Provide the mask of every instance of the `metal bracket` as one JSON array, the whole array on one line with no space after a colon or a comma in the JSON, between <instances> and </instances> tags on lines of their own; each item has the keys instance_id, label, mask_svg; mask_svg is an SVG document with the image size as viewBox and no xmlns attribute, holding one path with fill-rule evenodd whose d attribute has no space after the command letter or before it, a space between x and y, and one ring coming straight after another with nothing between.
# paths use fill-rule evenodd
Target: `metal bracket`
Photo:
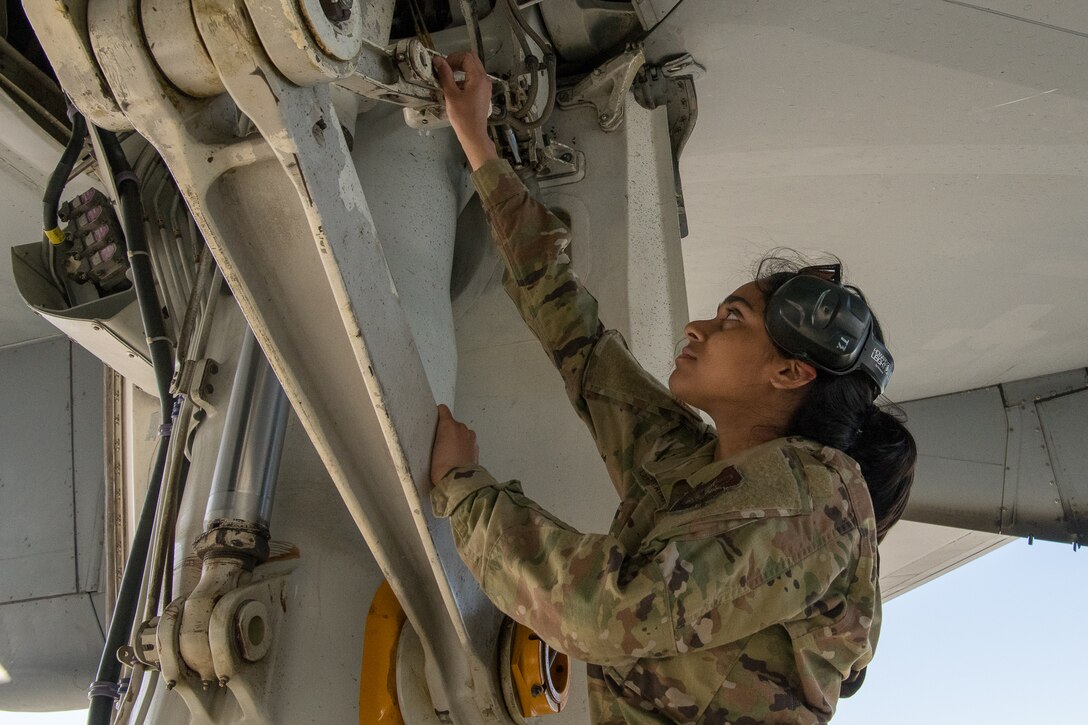
<instances>
[{"instance_id":1,"label":"metal bracket","mask_svg":"<svg viewBox=\"0 0 1088 725\"><path fill-rule=\"evenodd\" d=\"M217 361L207 358L193 362L192 380L197 382L191 386L190 395L194 403L204 410L215 407L210 401L215 389L212 379L218 374L220 369Z\"/></svg>"},{"instance_id":2,"label":"metal bracket","mask_svg":"<svg viewBox=\"0 0 1088 725\"><path fill-rule=\"evenodd\" d=\"M273 671L269 655L272 642L281 620L286 614L286 577L282 575L241 587L223 596L210 614L208 633L212 657L219 684L230 689L245 714L255 722L270 721L266 694Z\"/></svg>"},{"instance_id":3,"label":"metal bracket","mask_svg":"<svg viewBox=\"0 0 1088 725\"><path fill-rule=\"evenodd\" d=\"M567 108L583 105L591 105L597 110L599 126L607 133L619 128L623 121L623 108L624 100L645 60L644 50L640 47L630 49L595 69L578 83L573 89L560 91L557 95L557 101L560 107Z\"/></svg>"},{"instance_id":4,"label":"metal bracket","mask_svg":"<svg viewBox=\"0 0 1088 725\"><path fill-rule=\"evenodd\" d=\"M586 169L585 154L555 140L549 138L541 151L541 159L542 165L537 175L538 181L541 188L556 186L579 182L585 177Z\"/></svg>"},{"instance_id":5,"label":"metal bracket","mask_svg":"<svg viewBox=\"0 0 1088 725\"><path fill-rule=\"evenodd\" d=\"M690 54L685 53L655 66L646 66L640 72L633 88L636 99L643 107L651 110L665 105L672 152L675 191L678 210L681 238L689 234L679 164L680 156L695 126L698 115L698 105L694 81L705 72L705 68L695 61Z\"/></svg>"},{"instance_id":6,"label":"metal bracket","mask_svg":"<svg viewBox=\"0 0 1088 725\"><path fill-rule=\"evenodd\" d=\"M230 689L248 719L254 722L270 722L268 706L264 701L272 671L271 645L281 621L286 614L286 581L295 563L270 562L255 569L253 575L256 581L236 585L230 582L234 577L226 567L225 593L218 593L209 599L200 595L178 598L166 607L161 618L149 622L139 629L137 640L142 649L135 659L152 667L160 667L168 688L180 694L194 713L210 713L210 693L213 685ZM182 653L185 648L191 655L197 638L200 642L202 672L195 671ZM154 642L153 651L148 651L148 645Z\"/></svg>"}]
</instances>

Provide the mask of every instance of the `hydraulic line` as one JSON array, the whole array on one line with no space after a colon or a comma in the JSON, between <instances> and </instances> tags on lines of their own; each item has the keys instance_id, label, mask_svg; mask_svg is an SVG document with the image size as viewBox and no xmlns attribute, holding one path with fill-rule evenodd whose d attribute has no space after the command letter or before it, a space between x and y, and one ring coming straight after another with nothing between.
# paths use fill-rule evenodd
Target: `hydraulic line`
<instances>
[{"instance_id":1,"label":"hydraulic line","mask_svg":"<svg viewBox=\"0 0 1088 725\"><path fill-rule=\"evenodd\" d=\"M524 51L527 47L526 34L543 51L543 64L548 76L548 95L540 114L536 119L529 121L517 117L531 109L536 100L538 80L536 76L539 66L531 68L533 79L533 85L530 91L532 99L498 123L510 125L514 130L525 132L538 128L549 118L555 107L557 75L557 60L553 46L528 21L515 0L503 0L509 16L514 22L514 31Z\"/></svg>"},{"instance_id":2,"label":"hydraulic line","mask_svg":"<svg viewBox=\"0 0 1088 725\"><path fill-rule=\"evenodd\" d=\"M554 55L554 50L550 42L543 37L526 19L521 9L515 0L505 0L508 10L513 18L521 28L545 53Z\"/></svg>"},{"instance_id":3,"label":"hydraulic line","mask_svg":"<svg viewBox=\"0 0 1088 725\"><path fill-rule=\"evenodd\" d=\"M98 669L96 680L89 689L90 707L88 713L88 725L109 725L114 702L118 697L118 682L122 666L117 657L117 650L124 645L129 635L136 607L154 519L159 497L159 489L165 467L169 438L168 432L160 437L149 484L122 579Z\"/></svg>"},{"instance_id":4,"label":"hydraulic line","mask_svg":"<svg viewBox=\"0 0 1088 725\"><path fill-rule=\"evenodd\" d=\"M508 126L517 132L528 133L542 126L549 117L554 109L556 97L555 76L555 58L552 54L545 57L550 79L546 102L539 116L535 119L527 121L518 118L511 114L507 114L500 118L491 120L488 125L497 126Z\"/></svg>"},{"instance_id":5,"label":"hydraulic line","mask_svg":"<svg viewBox=\"0 0 1088 725\"><path fill-rule=\"evenodd\" d=\"M61 196L76 162L81 154L87 134L87 127L84 117L73 108L70 112L72 127L72 133L59 162L49 179L43 198L43 231L50 244L57 245L64 241L64 236L59 228L58 217Z\"/></svg>"},{"instance_id":6,"label":"hydraulic line","mask_svg":"<svg viewBox=\"0 0 1088 725\"><path fill-rule=\"evenodd\" d=\"M142 321L148 342L164 422L168 421L172 404L170 393L170 384L173 372L173 352L161 312L162 307L157 292L152 264L145 233L144 211L138 181L116 137L112 132L101 130L100 134L105 154L118 191L121 222L125 235L127 250Z\"/></svg>"},{"instance_id":7,"label":"hydraulic line","mask_svg":"<svg viewBox=\"0 0 1088 725\"><path fill-rule=\"evenodd\" d=\"M87 127L84 117L73 107L69 105L69 114L72 125L71 135L59 161L48 181L43 197L43 226L42 253L43 261L49 269L50 277L67 305L71 305L71 300L65 285L57 274L56 265L56 247L64 241L64 233L60 230L58 217L61 196L82 151L87 134Z\"/></svg>"},{"instance_id":8,"label":"hydraulic line","mask_svg":"<svg viewBox=\"0 0 1088 725\"><path fill-rule=\"evenodd\" d=\"M185 456L185 449L193 407L191 397L179 398L178 413L175 418L170 447L164 472L162 488L162 502L156 531L152 541L154 547L149 581L145 591L145 601L141 616L143 621L159 615L159 605L164 592L168 602L172 586L172 568L171 564L177 511L184 489L188 468L188 462ZM169 576L170 584L164 587L164 576Z\"/></svg>"},{"instance_id":9,"label":"hydraulic line","mask_svg":"<svg viewBox=\"0 0 1088 725\"><path fill-rule=\"evenodd\" d=\"M95 681L90 688L89 725L108 725L117 695L121 664L116 655L117 651L128 639L138 605L139 595L147 558L170 442L175 403L169 392L174 364L173 352L166 334L146 240L142 205L138 181L115 135L102 129L100 137L107 164L102 165L112 176L117 190L123 230L138 304L157 384L161 416L160 436L149 483L122 578Z\"/></svg>"},{"instance_id":10,"label":"hydraulic line","mask_svg":"<svg viewBox=\"0 0 1088 725\"><path fill-rule=\"evenodd\" d=\"M510 111L510 115L519 118L523 118L529 114L534 106L538 96L540 83L539 78L540 65L538 59L529 53L525 58L526 71L530 78L530 83L524 101L515 109Z\"/></svg>"}]
</instances>

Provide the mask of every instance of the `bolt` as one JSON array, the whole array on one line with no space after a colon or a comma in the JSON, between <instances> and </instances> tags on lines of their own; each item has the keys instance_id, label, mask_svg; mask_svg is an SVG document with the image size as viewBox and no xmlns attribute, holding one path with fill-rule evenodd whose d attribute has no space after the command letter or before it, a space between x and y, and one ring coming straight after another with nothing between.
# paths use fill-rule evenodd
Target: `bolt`
<instances>
[{"instance_id":1,"label":"bolt","mask_svg":"<svg viewBox=\"0 0 1088 725\"><path fill-rule=\"evenodd\" d=\"M607 123L612 120L612 113L604 113L599 115L599 119L601 123Z\"/></svg>"},{"instance_id":2,"label":"bolt","mask_svg":"<svg viewBox=\"0 0 1088 725\"><path fill-rule=\"evenodd\" d=\"M561 154L560 159L564 162L569 163L573 161L573 155L569 152Z\"/></svg>"},{"instance_id":3,"label":"bolt","mask_svg":"<svg viewBox=\"0 0 1088 725\"><path fill-rule=\"evenodd\" d=\"M542 695L544 691L542 686L538 684L534 684L531 689L531 695L534 697L538 697Z\"/></svg>"},{"instance_id":4,"label":"bolt","mask_svg":"<svg viewBox=\"0 0 1088 725\"><path fill-rule=\"evenodd\" d=\"M229 678L224 676L225 677L220 677L218 683L221 688L226 686L229 681Z\"/></svg>"},{"instance_id":5,"label":"bolt","mask_svg":"<svg viewBox=\"0 0 1088 725\"><path fill-rule=\"evenodd\" d=\"M166 684L166 688L167 690L171 690L175 688L177 683L173 680L169 680Z\"/></svg>"}]
</instances>

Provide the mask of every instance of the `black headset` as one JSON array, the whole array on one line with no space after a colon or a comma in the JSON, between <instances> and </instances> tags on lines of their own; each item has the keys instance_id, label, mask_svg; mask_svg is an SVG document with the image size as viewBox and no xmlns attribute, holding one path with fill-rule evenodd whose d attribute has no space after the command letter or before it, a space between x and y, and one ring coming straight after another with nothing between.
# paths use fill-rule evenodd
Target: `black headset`
<instances>
[{"instance_id":1,"label":"black headset","mask_svg":"<svg viewBox=\"0 0 1088 725\"><path fill-rule=\"evenodd\" d=\"M789 354L833 375L845 375L861 370L874 384L874 398L884 392L894 367L893 358L874 329L872 313L862 297L841 284L841 264L808 267L779 287L768 300L764 324L772 341Z\"/></svg>"}]
</instances>

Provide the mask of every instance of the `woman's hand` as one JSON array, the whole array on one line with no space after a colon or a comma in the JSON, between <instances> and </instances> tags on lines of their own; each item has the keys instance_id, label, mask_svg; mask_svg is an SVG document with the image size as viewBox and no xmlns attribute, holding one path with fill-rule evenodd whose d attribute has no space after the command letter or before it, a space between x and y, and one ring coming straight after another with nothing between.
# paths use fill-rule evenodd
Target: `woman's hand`
<instances>
[{"instance_id":1,"label":"woman's hand","mask_svg":"<svg viewBox=\"0 0 1088 725\"><path fill-rule=\"evenodd\" d=\"M433 62L439 84L445 97L446 112L473 170L477 169L490 159L497 157L494 145L487 132L487 124L491 106L492 84L479 58L471 52L457 52L446 58L434 55ZM460 83L454 79L454 71L463 71L465 78Z\"/></svg>"},{"instance_id":2,"label":"woman's hand","mask_svg":"<svg viewBox=\"0 0 1088 725\"><path fill-rule=\"evenodd\" d=\"M454 419L448 407L444 405L439 405L437 430L431 458L430 473L432 483L437 486L446 473L455 468L474 466L478 464L478 448L476 442L476 435L470 428Z\"/></svg>"}]
</instances>

